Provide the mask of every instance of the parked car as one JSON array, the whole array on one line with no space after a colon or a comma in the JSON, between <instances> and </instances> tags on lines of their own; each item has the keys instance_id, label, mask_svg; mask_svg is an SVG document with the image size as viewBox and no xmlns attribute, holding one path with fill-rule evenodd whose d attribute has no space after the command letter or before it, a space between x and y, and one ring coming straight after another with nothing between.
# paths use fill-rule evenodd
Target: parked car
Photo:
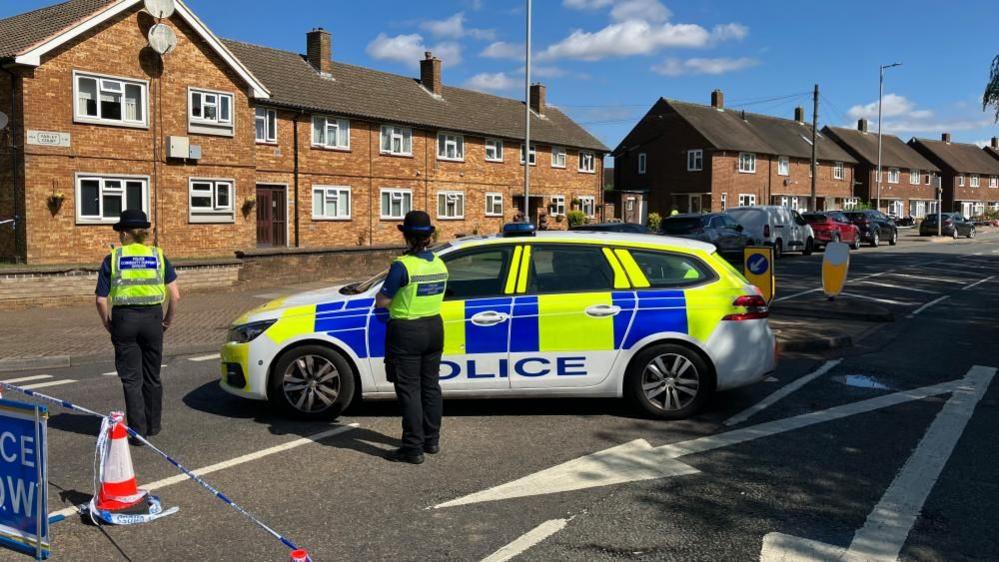
<instances>
[{"instance_id":1,"label":"parked car","mask_svg":"<svg viewBox=\"0 0 999 562\"><path fill-rule=\"evenodd\" d=\"M965 236L969 238L974 238L976 233L975 225L959 213L941 213L942 227L939 229L943 236L949 236L956 239L960 236ZM920 225L920 236L933 236L938 234L938 227L937 216L935 213L926 216Z\"/></svg>"},{"instance_id":2,"label":"parked car","mask_svg":"<svg viewBox=\"0 0 999 562\"><path fill-rule=\"evenodd\" d=\"M861 237L859 229L840 210L815 213L807 213L802 216L813 229L816 248L822 247L831 242L841 242L848 243L852 249L859 249Z\"/></svg>"},{"instance_id":3,"label":"parked car","mask_svg":"<svg viewBox=\"0 0 999 562\"><path fill-rule=\"evenodd\" d=\"M799 213L781 206L745 206L728 209L726 213L744 227L744 231L753 243L774 246L774 258L780 258L785 251L800 251L807 256L813 251L815 236L810 226Z\"/></svg>"},{"instance_id":4,"label":"parked car","mask_svg":"<svg viewBox=\"0 0 999 562\"><path fill-rule=\"evenodd\" d=\"M648 234L653 232L644 225L635 223L614 222L612 223L604 223L586 224L570 227L570 230L577 231L590 231L613 232L625 233Z\"/></svg>"},{"instance_id":5,"label":"parked car","mask_svg":"<svg viewBox=\"0 0 999 562\"><path fill-rule=\"evenodd\" d=\"M663 220L661 226L662 233L667 235L693 239L710 243L715 245L719 253L731 261L741 262L745 247L750 244L750 238L744 232L744 227L727 214L721 213L711 213L707 214L681 214L668 217Z\"/></svg>"},{"instance_id":6,"label":"parked car","mask_svg":"<svg viewBox=\"0 0 999 562\"><path fill-rule=\"evenodd\" d=\"M859 229L862 241L869 243L873 247L878 247L881 241L887 240L889 245L896 246L898 239L898 229L895 220L876 210L863 210L859 211L847 211L842 213Z\"/></svg>"},{"instance_id":7,"label":"parked car","mask_svg":"<svg viewBox=\"0 0 999 562\"><path fill-rule=\"evenodd\" d=\"M898 227L911 227L915 225L916 219L911 216L907 216L899 218L895 221Z\"/></svg>"}]
</instances>

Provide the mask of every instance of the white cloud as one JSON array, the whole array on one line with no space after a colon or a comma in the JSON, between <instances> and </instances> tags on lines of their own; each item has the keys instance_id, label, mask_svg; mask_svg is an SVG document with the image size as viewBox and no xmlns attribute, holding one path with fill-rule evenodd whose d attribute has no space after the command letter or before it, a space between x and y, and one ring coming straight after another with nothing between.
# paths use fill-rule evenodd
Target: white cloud
<instances>
[{"instance_id":1,"label":"white cloud","mask_svg":"<svg viewBox=\"0 0 999 562\"><path fill-rule=\"evenodd\" d=\"M479 55L487 58L506 59L520 59L524 57L525 53L525 47L521 44L515 44L503 41L499 41L489 44Z\"/></svg>"},{"instance_id":2,"label":"white cloud","mask_svg":"<svg viewBox=\"0 0 999 562\"><path fill-rule=\"evenodd\" d=\"M732 40L742 40L748 36L749 30L747 26L737 23L717 24L712 30L712 38L717 42Z\"/></svg>"},{"instance_id":3,"label":"white cloud","mask_svg":"<svg viewBox=\"0 0 999 562\"><path fill-rule=\"evenodd\" d=\"M975 108L969 108L952 117L938 117L933 110L918 108L916 103L900 95L889 93L883 97L882 110L882 132L905 137L917 134L937 138L941 132L970 131L990 126L993 122L987 118L982 118ZM871 131L877 131L878 103L876 100L869 103L855 105L849 108L846 115L853 120L845 126L855 126L856 119L865 118L871 122Z\"/></svg>"},{"instance_id":4,"label":"white cloud","mask_svg":"<svg viewBox=\"0 0 999 562\"><path fill-rule=\"evenodd\" d=\"M424 52L431 51L447 65L456 65L461 62L461 48L459 44L452 42L444 42L428 47L420 34L402 34L395 36L388 36L384 33L379 33L377 37L369 43L366 49L367 54L376 60L388 60L402 63L410 67L418 67L420 61L424 56Z\"/></svg>"},{"instance_id":5,"label":"white cloud","mask_svg":"<svg viewBox=\"0 0 999 562\"><path fill-rule=\"evenodd\" d=\"M593 10L602 8L612 4L614 0L563 0L563 6L574 9L589 10Z\"/></svg>"},{"instance_id":6,"label":"white cloud","mask_svg":"<svg viewBox=\"0 0 999 562\"><path fill-rule=\"evenodd\" d=\"M702 47L708 44L711 35L702 27L694 24L671 24L651 25L646 21L631 20L610 25L596 32L589 32L577 29L571 33L569 37L548 47L539 54L539 59L571 58L589 61L594 61L610 57L615 57L650 54L664 47Z\"/></svg>"},{"instance_id":7,"label":"white cloud","mask_svg":"<svg viewBox=\"0 0 999 562\"><path fill-rule=\"evenodd\" d=\"M465 87L475 90L489 92L498 92L515 90L523 86L523 81L509 75L503 72L495 73L481 73L471 77L465 83Z\"/></svg>"},{"instance_id":8,"label":"white cloud","mask_svg":"<svg viewBox=\"0 0 999 562\"><path fill-rule=\"evenodd\" d=\"M670 58L666 59L663 63L653 66L652 70L660 74L668 76L678 76L688 74L699 74L718 75L741 70L756 66L761 63L756 59L747 57L737 58L726 58L692 58L685 60Z\"/></svg>"},{"instance_id":9,"label":"white cloud","mask_svg":"<svg viewBox=\"0 0 999 562\"><path fill-rule=\"evenodd\" d=\"M906 98L893 93L890 93L882 97L882 117L893 117L910 114L915 110L915 104ZM878 102L874 101L868 104L852 106L847 112L849 117L854 120L862 118L873 119L877 119L878 113ZM922 116L923 118L931 116L931 113Z\"/></svg>"},{"instance_id":10,"label":"white cloud","mask_svg":"<svg viewBox=\"0 0 999 562\"><path fill-rule=\"evenodd\" d=\"M427 31L436 37L441 37L453 39L458 39L467 36L477 39L484 40L491 40L495 38L495 31L490 29L485 29L469 28L465 26L465 16L463 12L458 12L452 16L442 20L428 20L421 22L420 26L423 30Z\"/></svg>"},{"instance_id":11,"label":"white cloud","mask_svg":"<svg viewBox=\"0 0 999 562\"><path fill-rule=\"evenodd\" d=\"M652 22L664 22L668 20L672 14L662 3L657 0L621 0L615 4L610 13L611 17L615 20L619 21L636 20L646 20Z\"/></svg>"},{"instance_id":12,"label":"white cloud","mask_svg":"<svg viewBox=\"0 0 999 562\"><path fill-rule=\"evenodd\" d=\"M983 148L987 146L989 146L991 141L986 139L987 140L977 140L973 141L973 144L977 145L978 147Z\"/></svg>"}]
</instances>

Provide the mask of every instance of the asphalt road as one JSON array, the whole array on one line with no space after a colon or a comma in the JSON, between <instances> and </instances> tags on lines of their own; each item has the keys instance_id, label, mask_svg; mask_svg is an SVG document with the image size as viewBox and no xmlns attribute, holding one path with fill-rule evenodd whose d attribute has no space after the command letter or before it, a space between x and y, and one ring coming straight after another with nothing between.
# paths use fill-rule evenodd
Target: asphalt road
<instances>
[{"instance_id":1,"label":"asphalt road","mask_svg":"<svg viewBox=\"0 0 999 562\"><path fill-rule=\"evenodd\" d=\"M854 347L829 356L783 356L775 378L748 388L719 394L704 414L682 422L660 422L638 418L615 400L447 401L441 454L418 466L387 463L380 455L396 445L399 430L394 403L371 403L352 408L337 423L296 422L277 417L263 404L241 401L218 390L216 361L181 355L166 359L164 432L153 441L191 469L207 469L203 477L246 509L311 552L315 560L499 560L516 553L518 560L751 560L844 551L867 558L914 560L978 560L999 558L994 506L999 499L998 383L990 380L999 364L999 235L983 235L974 241L943 244L905 240L898 246L853 252L848 298L890 308L897 317ZM54 560L285 560L284 546L190 481L167 480L178 472L146 448L131 450L140 484L157 483L155 493L180 513L144 526L95 528L75 515L52 526ZM90 498L96 419L54 409L50 424L49 471L51 512L58 512ZM38 390L103 412L122 406L120 386L110 361L59 370L0 374L0 380L36 377L21 384L51 384ZM811 299L817 285L821 256L789 256L778 262L778 299ZM0 560L26 558L0 550Z\"/></svg>"}]
</instances>

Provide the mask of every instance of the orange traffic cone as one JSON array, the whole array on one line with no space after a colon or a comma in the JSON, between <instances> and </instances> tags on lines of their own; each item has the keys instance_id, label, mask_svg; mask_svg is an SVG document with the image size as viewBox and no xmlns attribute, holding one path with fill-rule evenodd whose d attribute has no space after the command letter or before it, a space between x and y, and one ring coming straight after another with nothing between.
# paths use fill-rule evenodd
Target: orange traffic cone
<instances>
[{"instance_id":1,"label":"orange traffic cone","mask_svg":"<svg viewBox=\"0 0 999 562\"><path fill-rule=\"evenodd\" d=\"M290 562L311 562L311 558L305 549L299 549L291 552L290 557Z\"/></svg>"},{"instance_id":2,"label":"orange traffic cone","mask_svg":"<svg viewBox=\"0 0 999 562\"><path fill-rule=\"evenodd\" d=\"M128 435L120 412L113 412L112 417L112 424L109 430L109 438L107 448L107 453L104 459L102 475L96 506L99 510L112 511L118 511L130 508L143 501L147 495L146 491L138 489L127 440Z\"/></svg>"}]
</instances>

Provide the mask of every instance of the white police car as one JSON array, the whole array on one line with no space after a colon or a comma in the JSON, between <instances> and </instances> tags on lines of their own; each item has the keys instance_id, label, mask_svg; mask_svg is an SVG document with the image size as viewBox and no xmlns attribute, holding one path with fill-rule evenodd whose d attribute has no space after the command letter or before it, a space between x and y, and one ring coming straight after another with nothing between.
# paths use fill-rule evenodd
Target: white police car
<instances>
[{"instance_id":1,"label":"white police car","mask_svg":"<svg viewBox=\"0 0 999 562\"><path fill-rule=\"evenodd\" d=\"M440 376L444 397L626 397L647 414L662 418L684 418L701 409L713 392L758 382L775 369L775 338L767 322L768 308L759 291L718 255L711 244L654 235L589 232L521 232L516 225L504 235L461 239L436 249L451 273L442 312L445 327L445 347ZM237 319L222 350L222 387L230 393L250 399L266 399L287 412L307 417L333 417L358 397L369 399L394 399L393 385L385 379L384 346L387 312L373 304L385 274L363 282L302 293L268 303Z\"/></svg>"}]
</instances>

